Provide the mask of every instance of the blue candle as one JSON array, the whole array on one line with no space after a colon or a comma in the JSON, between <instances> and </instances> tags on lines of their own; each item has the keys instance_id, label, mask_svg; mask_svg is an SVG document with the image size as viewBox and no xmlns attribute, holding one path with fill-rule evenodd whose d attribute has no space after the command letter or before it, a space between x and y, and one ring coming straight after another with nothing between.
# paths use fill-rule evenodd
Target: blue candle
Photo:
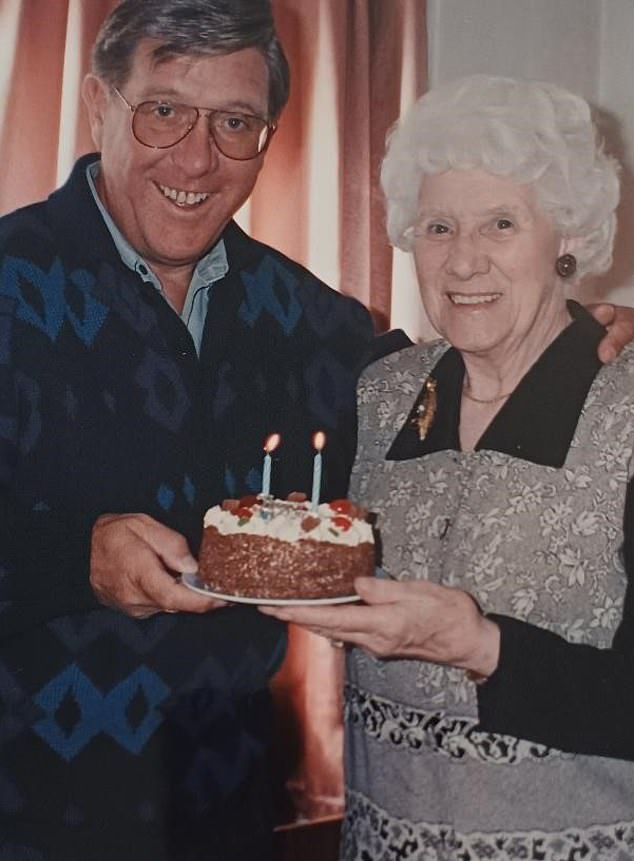
<instances>
[{"instance_id":1,"label":"blue candle","mask_svg":"<svg viewBox=\"0 0 634 861\"><path fill-rule=\"evenodd\" d=\"M281 440L280 434L275 433L268 436L264 444L264 449L265 453L263 466L262 485L262 495L266 496L270 495L271 467L272 465L271 452L275 450L279 444Z\"/></svg>"},{"instance_id":2,"label":"blue candle","mask_svg":"<svg viewBox=\"0 0 634 861\"><path fill-rule=\"evenodd\" d=\"M313 436L313 446L316 451L313 462L313 475L311 499L311 508L314 510L318 508L321 488L322 466L322 450L326 443L326 434L322 431L318 431Z\"/></svg>"},{"instance_id":3,"label":"blue candle","mask_svg":"<svg viewBox=\"0 0 634 861\"><path fill-rule=\"evenodd\" d=\"M264 458L263 470L262 485L262 495L270 495L271 462L271 455L267 452Z\"/></svg>"}]
</instances>

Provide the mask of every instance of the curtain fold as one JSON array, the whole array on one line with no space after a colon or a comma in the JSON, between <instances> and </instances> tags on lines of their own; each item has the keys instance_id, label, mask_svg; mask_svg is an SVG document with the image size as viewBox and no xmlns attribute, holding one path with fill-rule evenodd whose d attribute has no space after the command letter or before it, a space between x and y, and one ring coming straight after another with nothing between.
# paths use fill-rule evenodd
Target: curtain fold
<instances>
[{"instance_id":1,"label":"curtain fold","mask_svg":"<svg viewBox=\"0 0 634 861\"><path fill-rule=\"evenodd\" d=\"M76 156L92 148L87 120L81 106L79 89L83 75L89 64L90 49L100 23L115 4L114 0L3 0L0 4L0 44L3 60L3 71L0 80L0 213L5 213L25 203L42 198L67 177Z\"/></svg>"},{"instance_id":2,"label":"curtain fold","mask_svg":"<svg viewBox=\"0 0 634 861\"><path fill-rule=\"evenodd\" d=\"M338 76L344 84L344 108L340 123L340 136L343 144L341 209L343 224L356 224L357 228L343 245L341 252L341 281L374 312L377 324L382 330L390 326L390 307L392 254L385 235L383 202L379 187L379 170L385 146L386 133L400 115L403 88L420 95L424 85L426 69L424 18L419 13L421 3L402 0L388 4L382 0L356 0L348 5L348 19L346 23L345 74ZM416 38L410 45L420 47L406 57L407 35L416 32Z\"/></svg>"},{"instance_id":3,"label":"curtain fold","mask_svg":"<svg viewBox=\"0 0 634 861\"><path fill-rule=\"evenodd\" d=\"M241 223L255 235L302 262L324 280L341 291L359 298L372 312L379 330L391 326L393 255L385 234L383 201L377 180L387 132L402 111L425 90L427 66L425 0L273 0L274 13L292 68L291 98L267 158L267 163ZM413 269L404 265L399 272L407 302L398 309L399 325L406 325L411 337L419 337L421 314ZM276 215L270 215L273 200Z\"/></svg>"},{"instance_id":4,"label":"curtain fold","mask_svg":"<svg viewBox=\"0 0 634 861\"><path fill-rule=\"evenodd\" d=\"M300 261L333 287L360 299L372 310L378 328L402 325L413 338L428 333L409 257L392 252L386 238L378 175L386 133L398 116L425 89L427 64L426 47L425 0L272 0L277 23L292 68L292 93L254 193L237 218L252 235ZM0 0L0 214L47 195L67 177L76 156L93 148L80 97L80 82L89 65L90 49L100 24L117 0ZM342 654L323 640L293 628L288 656L274 683L280 730L278 767L289 792L280 803L284 818L313 818L342 810L341 741Z\"/></svg>"}]
</instances>

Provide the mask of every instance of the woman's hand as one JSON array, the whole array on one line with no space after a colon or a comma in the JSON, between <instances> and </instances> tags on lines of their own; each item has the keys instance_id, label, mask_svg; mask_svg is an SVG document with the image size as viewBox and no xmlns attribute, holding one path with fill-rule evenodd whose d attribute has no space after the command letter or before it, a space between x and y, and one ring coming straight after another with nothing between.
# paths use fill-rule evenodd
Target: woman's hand
<instances>
[{"instance_id":1,"label":"woman's hand","mask_svg":"<svg viewBox=\"0 0 634 861\"><path fill-rule=\"evenodd\" d=\"M260 607L261 611L282 620L297 624L329 639L353 644L381 658L410 658L462 668L477 676L488 677L496 669L499 657L500 633L498 626L484 617L473 598L464 591L423 581L398 581L375 578L356 578L355 589L365 604L304 607L300 606Z\"/></svg>"},{"instance_id":2,"label":"woman's hand","mask_svg":"<svg viewBox=\"0 0 634 861\"><path fill-rule=\"evenodd\" d=\"M605 303L587 306L589 310L598 322L607 327L607 333L600 343L598 351L599 359L605 363L612 361L620 354L624 347L634 339L634 309Z\"/></svg>"}]
</instances>

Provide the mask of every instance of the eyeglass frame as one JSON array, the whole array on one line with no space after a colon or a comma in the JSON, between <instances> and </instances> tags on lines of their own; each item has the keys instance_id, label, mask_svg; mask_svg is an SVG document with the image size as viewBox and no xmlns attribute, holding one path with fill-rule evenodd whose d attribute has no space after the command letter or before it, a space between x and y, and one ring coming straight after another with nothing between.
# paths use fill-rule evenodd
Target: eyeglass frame
<instances>
[{"instance_id":1,"label":"eyeglass frame","mask_svg":"<svg viewBox=\"0 0 634 861\"><path fill-rule=\"evenodd\" d=\"M252 156L239 158L227 154L217 142L212 123L208 122L212 115L217 113L226 114L233 113L222 109L207 108L181 103L175 103L196 111L196 119L179 139L172 143L162 146L147 143L139 138L135 130L135 116L138 109L145 104L171 104L170 102L153 99L145 100L134 105L130 103L117 87L112 86L112 90L116 93L131 113L131 129L135 140L147 148L160 150L172 148L184 140L193 130L202 116L207 119L208 132L218 150L227 158L237 161L249 161L265 153L277 128L276 123L271 123L256 115L237 112L242 116L258 120L265 123L265 127L268 131L264 146Z\"/></svg>"}]
</instances>

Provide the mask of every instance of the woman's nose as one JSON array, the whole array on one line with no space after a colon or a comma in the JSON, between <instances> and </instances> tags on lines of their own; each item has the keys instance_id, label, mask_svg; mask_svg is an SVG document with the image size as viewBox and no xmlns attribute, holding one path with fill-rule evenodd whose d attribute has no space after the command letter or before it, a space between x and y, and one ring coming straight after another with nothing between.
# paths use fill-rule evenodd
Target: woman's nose
<instances>
[{"instance_id":1,"label":"woman's nose","mask_svg":"<svg viewBox=\"0 0 634 861\"><path fill-rule=\"evenodd\" d=\"M449 272L461 279L465 280L479 274L485 274L489 269L489 259L483 247L479 237L468 234L457 235L452 239L446 262L446 266Z\"/></svg>"}]
</instances>

